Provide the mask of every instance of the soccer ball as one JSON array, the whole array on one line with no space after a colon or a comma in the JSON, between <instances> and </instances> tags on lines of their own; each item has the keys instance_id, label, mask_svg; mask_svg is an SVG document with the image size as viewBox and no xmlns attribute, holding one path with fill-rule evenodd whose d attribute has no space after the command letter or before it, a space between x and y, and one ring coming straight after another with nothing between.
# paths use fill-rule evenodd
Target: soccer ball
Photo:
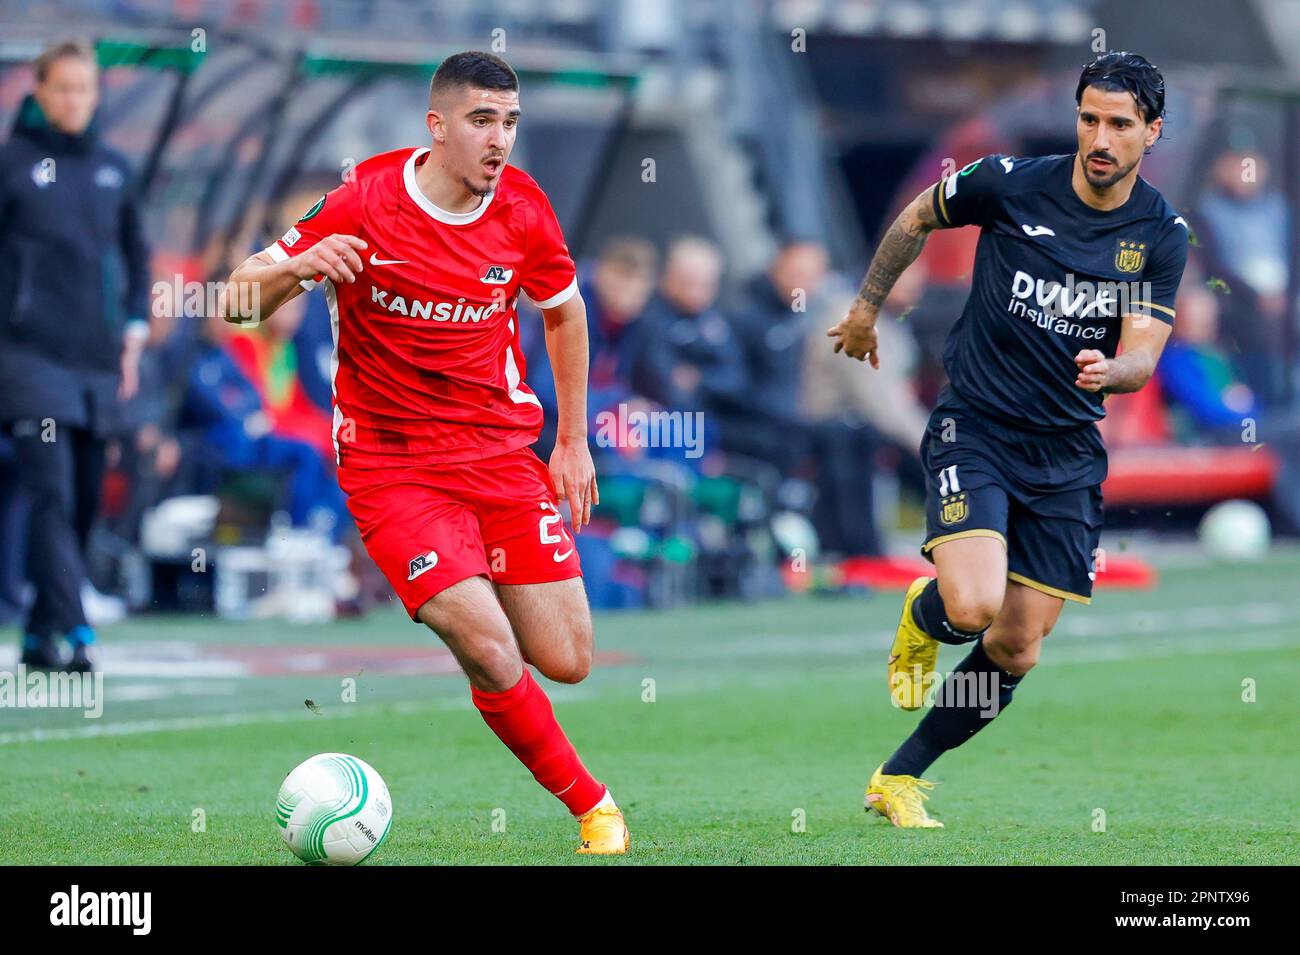
<instances>
[{"instance_id":1,"label":"soccer ball","mask_svg":"<svg viewBox=\"0 0 1300 955\"><path fill-rule=\"evenodd\" d=\"M290 772L280 787L276 805L276 820L283 838L293 853L306 863L317 865L355 865L367 858L387 837L392 824L393 810L388 788L379 773L361 759L342 753L326 753L311 757Z\"/></svg>"},{"instance_id":2,"label":"soccer ball","mask_svg":"<svg viewBox=\"0 0 1300 955\"><path fill-rule=\"evenodd\" d=\"M1231 561L1259 559L1267 553L1271 536L1270 522L1263 509L1255 503L1244 500L1229 500L1216 505L1207 512L1199 526L1200 542L1206 553L1213 558Z\"/></svg>"}]
</instances>

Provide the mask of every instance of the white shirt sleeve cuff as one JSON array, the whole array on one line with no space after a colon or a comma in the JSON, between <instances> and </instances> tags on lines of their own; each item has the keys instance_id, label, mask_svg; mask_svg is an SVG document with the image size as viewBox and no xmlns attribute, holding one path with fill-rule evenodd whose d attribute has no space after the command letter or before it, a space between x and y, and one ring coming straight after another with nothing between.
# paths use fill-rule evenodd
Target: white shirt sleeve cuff
<instances>
[{"instance_id":1,"label":"white shirt sleeve cuff","mask_svg":"<svg viewBox=\"0 0 1300 955\"><path fill-rule=\"evenodd\" d=\"M263 250L276 264L286 261L290 258L289 254L284 251L276 241ZM299 284L305 289L309 291L315 288L318 283L314 280L308 279L302 279Z\"/></svg>"},{"instance_id":2,"label":"white shirt sleeve cuff","mask_svg":"<svg viewBox=\"0 0 1300 955\"><path fill-rule=\"evenodd\" d=\"M577 293L578 289L578 284L576 276L567 287L558 293L542 301L535 302L536 307L540 309L547 309L557 307L565 303Z\"/></svg>"}]
</instances>

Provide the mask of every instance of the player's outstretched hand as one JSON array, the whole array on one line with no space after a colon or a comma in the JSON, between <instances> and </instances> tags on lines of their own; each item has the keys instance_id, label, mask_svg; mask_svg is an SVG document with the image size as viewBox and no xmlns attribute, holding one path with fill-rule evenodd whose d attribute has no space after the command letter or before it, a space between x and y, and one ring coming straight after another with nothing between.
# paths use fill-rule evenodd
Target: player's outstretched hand
<instances>
[{"instance_id":1,"label":"player's outstretched hand","mask_svg":"<svg viewBox=\"0 0 1300 955\"><path fill-rule=\"evenodd\" d=\"M1093 349L1083 349L1076 355L1075 362L1079 369L1075 384L1082 389L1093 392L1097 392L1106 385L1109 368L1109 363L1101 351Z\"/></svg>"},{"instance_id":2,"label":"player's outstretched hand","mask_svg":"<svg viewBox=\"0 0 1300 955\"><path fill-rule=\"evenodd\" d=\"M869 360L873 368L879 369L878 341L874 318L859 311L856 304L841 322L827 331L827 336L835 339L834 352L838 354L842 351L860 361Z\"/></svg>"},{"instance_id":3,"label":"player's outstretched hand","mask_svg":"<svg viewBox=\"0 0 1300 955\"><path fill-rule=\"evenodd\" d=\"M590 522L591 507L599 505L599 496L594 465L589 449L585 441L573 442L558 440L549 462L549 468L559 501L567 499L570 505L574 534L580 533L582 526Z\"/></svg>"},{"instance_id":4,"label":"player's outstretched hand","mask_svg":"<svg viewBox=\"0 0 1300 955\"><path fill-rule=\"evenodd\" d=\"M334 234L322 239L310 248L289 260L294 275L303 280L310 280L322 274L336 283L344 282L349 283L355 282L357 274L363 270L363 263L359 252L367 248L367 243L358 237L345 234Z\"/></svg>"}]
</instances>

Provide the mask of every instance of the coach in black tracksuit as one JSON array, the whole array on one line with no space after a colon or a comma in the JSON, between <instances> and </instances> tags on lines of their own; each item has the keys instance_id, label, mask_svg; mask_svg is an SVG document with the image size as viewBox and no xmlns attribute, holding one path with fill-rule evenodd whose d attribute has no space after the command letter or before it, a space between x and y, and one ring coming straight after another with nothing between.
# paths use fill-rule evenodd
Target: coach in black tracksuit
<instances>
[{"instance_id":1,"label":"coach in black tracksuit","mask_svg":"<svg viewBox=\"0 0 1300 955\"><path fill-rule=\"evenodd\" d=\"M92 52L76 44L61 44L45 52L35 63L37 91L24 102L11 138L0 147L0 425L12 438L18 474L31 506L25 571L37 594L24 626L23 662L31 666L90 669L86 647L94 638L81 606L85 542L99 501L106 438L114 431L119 401L135 391L139 353L148 330L148 257L129 168L123 157L99 143L93 118L99 80ZM54 640L65 635L74 653L65 664Z\"/></svg>"}]
</instances>

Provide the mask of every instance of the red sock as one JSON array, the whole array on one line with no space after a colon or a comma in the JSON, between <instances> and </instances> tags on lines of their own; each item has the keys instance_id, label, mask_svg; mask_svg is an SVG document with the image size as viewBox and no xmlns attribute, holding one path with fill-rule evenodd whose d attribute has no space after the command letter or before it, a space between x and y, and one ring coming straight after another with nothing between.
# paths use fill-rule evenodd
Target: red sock
<instances>
[{"instance_id":1,"label":"red sock","mask_svg":"<svg viewBox=\"0 0 1300 955\"><path fill-rule=\"evenodd\" d=\"M579 815L592 809L604 797L605 789L587 770L556 720L549 699L525 666L521 680L511 689L501 692L485 692L471 686L472 699L488 726L530 771L541 785L563 802L572 814Z\"/></svg>"}]
</instances>

